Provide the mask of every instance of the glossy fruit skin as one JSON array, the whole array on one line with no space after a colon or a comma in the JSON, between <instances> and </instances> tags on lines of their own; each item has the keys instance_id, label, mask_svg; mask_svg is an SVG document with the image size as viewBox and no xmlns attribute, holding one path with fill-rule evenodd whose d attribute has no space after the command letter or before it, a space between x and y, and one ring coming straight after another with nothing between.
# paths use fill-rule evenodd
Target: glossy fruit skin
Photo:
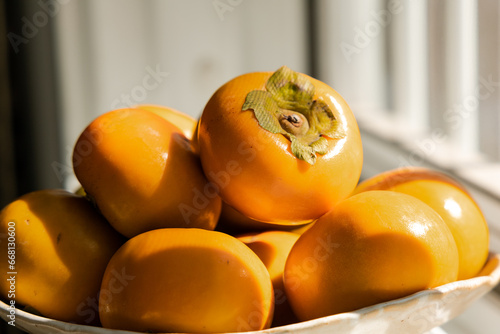
<instances>
[{"instance_id":1,"label":"glossy fruit skin","mask_svg":"<svg viewBox=\"0 0 500 334\"><path fill-rule=\"evenodd\" d=\"M312 227L299 237L289 254L285 268L284 280L286 292L290 303L299 320L307 320L338 313L351 311L371 305L405 296L421 290L435 287L456 280L458 272L458 253L454 239L447 226L436 212L423 202L409 195L388 191L367 191L351 197L341 202L331 211L319 219Z\"/></svg>"},{"instance_id":2,"label":"glossy fruit skin","mask_svg":"<svg viewBox=\"0 0 500 334\"><path fill-rule=\"evenodd\" d=\"M250 233L236 237L256 253L263 262L268 270L273 284L275 305L272 327L282 326L298 322L288 302L284 288L283 277L286 259L291 249L300 235L290 232L284 231L272 231Z\"/></svg>"},{"instance_id":3,"label":"glossy fruit skin","mask_svg":"<svg viewBox=\"0 0 500 334\"><path fill-rule=\"evenodd\" d=\"M123 242L123 238L113 229L85 198L62 190L50 190L34 191L22 196L5 207L0 213L0 234L6 238L0 241L1 277L0 288L2 298L15 300L16 307L30 306L46 317L63 321L94 325L99 323L97 307L93 304L97 299L102 278L108 261ZM13 239L15 244L15 259L14 270L8 267L8 245ZM15 296L9 296L8 272L18 272L15 276ZM12 240L6 239L13 230Z\"/></svg>"},{"instance_id":4,"label":"glossy fruit skin","mask_svg":"<svg viewBox=\"0 0 500 334\"><path fill-rule=\"evenodd\" d=\"M348 105L338 93L325 84L313 78L309 78L316 88L316 97L321 96L343 124L346 135L343 139L329 139L328 153L319 156L315 164L311 165L297 158L291 153L290 142L285 136L269 132L260 126L252 110L241 111L246 95L253 90L262 90L272 72L257 72L242 75L231 80L218 89L208 102L201 116L198 133L198 142L203 169L209 180L219 186L222 199L242 214L258 221L283 223L312 220L329 211L334 204L348 196L355 187L359 179L362 165L362 151L360 134L356 121Z\"/></svg>"},{"instance_id":5,"label":"glossy fruit skin","mask_svg":"<svg viewBox=\"0 0 500 334\"><path fill-rule=\"evenodd\" d=\"M441 172L422 167L406 167L385 172L364 181L355 189L354 193L370 190L391 190L411 195L423 201L435 210L447 224L455 239L459 254L459 269L458 280L471 278L477 275L485 263L489 253L489 231L487 223L478 205L468 191L456 180Z\"/></svg>"},{"instance_id":6,"label":"glossy fruit skin","mask_svg":"<svg viewBox=\"0 0 500 334\"><path fill-rule=\"evenodd\" d=\"M101 212L116 230L129 238L138 234L155 228L170 227L195 227L209 229L214 229L220 214L221 201L216 188L209 184L201 168L198 157L192 150L188 140L182 135L177 127L155 114L144 110L134 109L119 109L104 114L95 119L83 132L76 143L73 158L73 165L76 176L88 195L92 198Z\"/></svg>"},{"instance_id":7,"label":"glossy fruit skin","mask_svg":"<svg viewBox=\"0 0 500 334\"><path fill-rule=\"evenodd\" d=\"M198 229L169 228L149 231L132 238L118 250L109 263L103 280L99 307L102 324L105 328L122 329L145 332L205 333L259 330L269 327L274 306L272 284L266 268L260 259L240 241L235 238L223 233ZM129 277L125 283L117 287L112 272L123 272Z\"/></svg>"},{"instance_id":8,"label":"glossy fruit skin","mask_svg":"<svg viewBox=\"0 0 500 334\"><path fill-rule=\"evenodd\" d=\"M197 123L197 121L192 117L175 109L165 106L150 104L144 104L135 106L135 108L152 112L163 118L176 126L181 129L183 134L190 140L192 139L194 134Z\"/></svg>"}]
</instances>

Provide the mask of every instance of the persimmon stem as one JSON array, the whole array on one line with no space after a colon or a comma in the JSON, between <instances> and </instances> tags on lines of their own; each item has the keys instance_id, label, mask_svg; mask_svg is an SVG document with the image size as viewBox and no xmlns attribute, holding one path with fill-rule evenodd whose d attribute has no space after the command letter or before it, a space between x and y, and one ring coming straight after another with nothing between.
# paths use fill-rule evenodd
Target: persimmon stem
<instances>
[{"instance_id":1,"label":"persimmon stem","mask_svg":"<svg viewBox=\"0 0 500 334\"><path fill-rule=\"evenodd\" d=\"M290 140L290 150L299 159L304 160L311 165L315 163L317 154L325 154L328 150L328 140L345 136L343 129L331 108L321 96L315 97L315 87L308 77L293 71L285 66L283 66L271 75L266 83L265 90L253 90L248 93L242 106L243 111L251 109L262 128L272 133L281 134Z\"/></svg>"},{"instance_id":2,"label":"persimmon stem","mask_svg":"<svg viewBox=\"0 0 500 334\"><path fill-rule=\"evenodd\" d=\"M307 119L303 114L291 111L285 110L279 117L279 121L282 128L287 132L291 134L296 136L300 136L308 132L309 127L309 123Z\"/></svg>"}]
</instances>

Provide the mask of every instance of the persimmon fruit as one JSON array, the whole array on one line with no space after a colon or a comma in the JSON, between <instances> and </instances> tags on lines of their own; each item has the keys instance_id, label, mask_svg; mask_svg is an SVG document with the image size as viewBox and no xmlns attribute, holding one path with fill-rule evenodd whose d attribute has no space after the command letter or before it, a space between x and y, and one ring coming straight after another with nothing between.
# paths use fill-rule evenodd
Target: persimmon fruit
<instances>
[{"instance_id":1,"label":"persimmon fruit","mask_svg":"<svg viewBox=\"0 0 500 334\"><path fill-rule=\"evenodd\" d=\"M105 328L130 330L144 332L203 333L235 332L259 330L269 327L271 322L274 308L272 283L268 271L257 255L240 241L233 237L223 233L199 229L177 228L166 228L145 232L128 240L115 254L109 262L103 279L99 304L101 322ZM124 284L118 284L113 275L113 271L120 272L124 271L128 279Z\"/></svg>"},{"instance_id":2,"label":"persimmon fruit","mask_svg":"<svg viewBox=\"0 0 500 334\"><path fill-rule=\"evenodd\" d=\"M272 327L280 326L294 323L298 321L291 308L288 302L284 288L283 280L283 276L286 260L291 249L297 240L299 236L298 234L286 231L269 230L271 231L249 233L236 237L256 253L263 262L269 272L273 284L275 299L275 306Z\"/></svg>"},{"instance_id":3,"label":"persimmon fruit","mask_svg":"<svg viewBox=\"0 0 500 334\"><path fill-rule=\"evenodd\" d=\"M76 143L73 155L73 165L76 176L87 194L114 228L128 238L155 228L172 227L195 227L213 230L220 215L221 201L216 188L210 184L204 175L197 155L193 152L188 139L182 134L180 129L163 118L149 111L131 108L114 110L97 117L82 133Z\"/></svg>"},{"instance_id":4,"label":"persimmon fruit","mask_svg":"<svg viewBox=\"0 0 500 334\"><path fill-rule=\"evenodd\" d=\"M189 115L177 110L170 107L160 105L150 104L144 104L135 106L135 108L152 112L163 118L178 127L186 137L190 140L192 139L196 128L197 122L194 118Z\"/></svg>"},{"instance_id":5,"label":"persimmon fruit","mask_svg":"<svg viewBox=\"0 0 500 334\"><path fill-rule=\"evenodd\" d=\"M6 237L0 241L0 278L0 296L14 300L18 309L24 306L34 309L46 317L68 322L95 325L99 323L97 308L90 301L97 299L105 269L110 258L123 242L123 237L113 229L85 198L63 190L47 189L25 194L9 204L0 212L0 235ZM14 261L9 264L8 249L15 250ZM12 291L9 283L16 284ZM16 297L8 296L11 290ZM9 280L13 275L14 281Z\"/></svg>"},{"instance_id":6,"label":"persimmon fruit","mask_svg":"<svg viewBox=\"0 0 500 334\"><path fill-rule=\"evenodd\" d=\"M476 276L485 264L489 253L489 231L487 223L480 208L471 195L463 185L455 179L442 172L422 167L403 167L381 173L360 183L353 193L371 190L391 190L411 195L423 201L435 210L447 224L455 239L459 255L459 269L458 280L467 279Z\"/></svg>"},{"instance_id":7,"label":"persimmon fruit","mask_svg":"<svg viewBox=\"0 0 500 334\"><path fill-rule=\"evenodd\" d=\"M222 85L208 101L201 115L198 132L198 142L201 162L207 178L219 187L221 198L231 206L244 215L258 221L294 224L315 219L329 211L333 205L350 194L358 182L362 166L362 151L360 134L354 115L340 94L324 83L306 75L295 72L285 66L274 72L254 72L241 75Z\"/></svg>"},{"instance_id":8,"label":"persimmon fruit","mask_svg":"<svg viewBox=\"0 0 500 334\"><path fill-rule=\"evenodd\" d=\"M343 200L332 210L318 219L314 225L300 236L290 251L285 267L284 284L289 303L297 317L303 321L357 309L409 295L416 292L457 280L458 268L458 251L452 234L440 216L428 205L412 196L392 191L366 191Z\"/></svg>"}]
</instances>

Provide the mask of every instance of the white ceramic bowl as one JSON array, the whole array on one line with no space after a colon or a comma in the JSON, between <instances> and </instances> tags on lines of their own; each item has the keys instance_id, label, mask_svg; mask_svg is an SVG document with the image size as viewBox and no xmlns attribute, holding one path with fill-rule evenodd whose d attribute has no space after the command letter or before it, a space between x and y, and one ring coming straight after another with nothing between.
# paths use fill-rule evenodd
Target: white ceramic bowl
<instances>
[{"instance_id":1,"label":"white ceramic bowl","mask_svg":"<svg viewBox=\"0 0 500 334\"><path fill-rule=\"evenodd\" d=\"M375 305L351 312L334 315L300 323L253 332L246 332L250 334L305 334L348 333L352 334L371 333L389 334L412 333L425 333L441 325L459 315L471 304L495 287L500 282L500 254L490 254L489 260L479 275L475 278L453 282L436 288L418 292L406 297ZM16 310L15 323L17 328L32 334L123 334L136 332L106 329L82 325L76 325L34 315L20 310ZM6 321L10 321L8 305L0 301L0 317Z\"/></svg>"}]
</instances>

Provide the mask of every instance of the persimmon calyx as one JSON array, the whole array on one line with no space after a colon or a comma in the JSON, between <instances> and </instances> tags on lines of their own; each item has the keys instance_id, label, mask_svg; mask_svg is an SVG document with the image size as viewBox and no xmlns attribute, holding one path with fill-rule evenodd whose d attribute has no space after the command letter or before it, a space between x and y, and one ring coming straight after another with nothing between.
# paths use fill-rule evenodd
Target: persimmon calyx
<instances>
[{"instance_id":1,"label":"persimmon calyx","mask_svg":"<svg viewBox=\"0 0 500 334\"><path fill-rule=\"evenodd\" d=\"M273 133L282 134L290 140L292 153L298 158L314 165L317 159L317 154L324 154L328 151L328 139L337 139L345 137L345 132L339 121L330 108L321 98L314 99L315 89L314 85L303 75L283 66L271 75L266 83L265 90L255 90L248 93L241 111L253 110L259 124L264 129Z\"/></svg>"}]
</instances>

